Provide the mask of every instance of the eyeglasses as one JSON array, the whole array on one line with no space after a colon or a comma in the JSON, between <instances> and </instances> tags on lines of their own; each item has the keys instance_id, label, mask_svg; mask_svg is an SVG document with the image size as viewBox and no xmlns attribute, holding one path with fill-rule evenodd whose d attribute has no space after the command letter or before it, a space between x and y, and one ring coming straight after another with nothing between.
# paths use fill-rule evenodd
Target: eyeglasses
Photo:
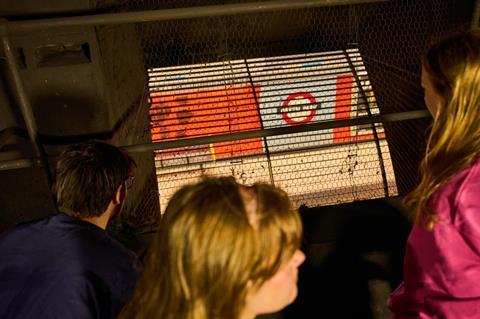
<instances>
[{"instance_id":1,"label":"eyeglasses","mask_svg":"<svg viewBox=\"0 0 480 319\"><path fill-rule=\"evenodd\" d=\"M129 189L133 186L133 183L135 179L135 176L129 176L125 181L126 188Z\"/></svg>"}]
</instances>

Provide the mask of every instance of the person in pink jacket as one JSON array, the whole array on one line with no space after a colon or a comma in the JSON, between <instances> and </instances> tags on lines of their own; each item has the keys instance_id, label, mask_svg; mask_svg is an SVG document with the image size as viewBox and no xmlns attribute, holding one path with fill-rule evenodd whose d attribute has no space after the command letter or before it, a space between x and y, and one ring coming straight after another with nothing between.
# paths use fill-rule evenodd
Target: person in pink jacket
<instances>
[{"instance_id":1,"label":"person in pink jacket","mask_svg":"<svg viewBox=\"0 0 480 319\"><path fill-rule=\"evenodd\" d=\"M457 319L480 318L480 114L480 31L475 30L464 33L452 35L438 42L429 49L423 59L422 82L425 92L425 102L434 119L424 158L420 166L421 182L406 198L406 205L413 209L415 223L407 243L404 265L404 280L387 301L395 319L417 318L428 319L452 318Z\"/></svg>"}]
</instances>

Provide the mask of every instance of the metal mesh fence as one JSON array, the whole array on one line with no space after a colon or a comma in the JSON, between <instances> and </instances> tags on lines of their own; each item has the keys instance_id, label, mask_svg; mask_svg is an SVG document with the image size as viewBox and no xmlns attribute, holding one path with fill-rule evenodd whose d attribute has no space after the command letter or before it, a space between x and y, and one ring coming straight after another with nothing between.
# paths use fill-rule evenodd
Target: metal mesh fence
<instances>
[{"instance_id":1,"label":"metal mesh fence","mask_svg":"<svg viewBox=\"0 0 480 319\"><path fill-rule=\"evenodd\" d=\"M241 183L248 184L259 181L272 182L286 190L297 206L304 205L312 206L336 204L349 201L385 197L385 186L375 147L372 142L362 142L321 149L270 155L269 159L266 155L256 156L248 156L226 160L214 161L168 168L157 168L159 188L161 192L161 207L165 208L168 199L179 186L185 183L194 181L204 175L232 175ZM396 188L386 142L382 141L381 146L385 157L387 176L388 193L392 195L396 195Z\"/></svg>"},{"instance_id":2,"label":"metal mesh fence","mask_svg":"<svg viewBox=\"0 0 480 319\"><path fill-rule=\"evenodd\" d=\"M284 127L358 118L423 109L423 95L419 85L420 57L429 39L468 24L473 2L459 4L454 0L436 1L391 1L200 18L142 23L137 24L137 31L142 39L150 84L152 138L155 142ZM242 184L263 180L279 185L289 193L297 205L325 205L364 199L406 194L415 185L417 166L422 155L429 119L380 124L357 125L305 132L202 144L156 152L156 165L162 211L176 187L205 175L234 175ZM256 1L143 1L126 1L119 7L119 11L184 8L194 6L252 3Z\"/></svg>"},{"instance_id":3,"label":"metal mesh fence","mask_svg":"<svg viewBox=\"0 0 480 319\"><path fill-rule=\"evenodd\" d=\"M19 106L33 147L23 154L34 154L35 158L19 158L3 153L8 160L0 162L0 170L42 165L49 181L48 158L55 154L58 146L93 137L108 139L138 153L137 186L133 188L123 219L126 225L148 231L158 221L159 207L163 211L170 196L180 186L206 175L233 175L240 183L269 182L286 189L296 205L317 206L406 194L417 184L417 166L422 157L430 119L425 109L420 82L420 56L430 41L441 35L478 24L479 2L471 0L297 0L248 1L236 0L122 0L97 3L95 14L43 19L12 17L5 21L2 42L14 95ZM74 90L81 92L78 107L79 121L69 105ZM55 95L48 102L41 102L49 94ZM36 113L31 110L34 103L40 106ZM5 122L19 124L12 118ZM41 115L54 113L56 118Z\"/></svg>"},{"instance_id":4,"label":"metal mesh fence","mask_svg":"<svg viewBox=\"0 0 480 319\"><path fill-rule=\"evenodd\" d=\"M168 140L308 124L363 117L380 113L358 48L338 51L249 59L150 69L151 120L153 141L158 142ZM241 183L250 183L261 180L281 186L288 192L297 205L321 205L388 196L397 193L385 135L381 124L371 124L272 136L229 142L213 143L185 148L156 152L157 168L162 208L166 204L173 191L182 184L204 175L234 175Z\"/></svg>"},{"instance_id":5,"label":"metal mesh fence","mask_svg":"<svg viewBox=\"0 0 480 319\"><path fill-rule=\"evenodd\" d=\"M423 97L423 92L420 86L420 58L429 43L440 36L463 29L469 25L474 5L472 1L433 1L390 1L377 5L368 15L368 19L364 19L362 30L358 34L358 45L363 55L364 63L368 71L381 113L390 113L406 111L424 108ZM427 130L430 123L428 119L395 123L385 123L385 130L388 138L399 194L407 194L417 183L417 168L424 151ZM357 7L356 11L362 11Z\"/></svg>"},{"instance_id":6,"label":"metal mesh fence","mask_svg":"<svg viewBox=\"0 0 480 319\"><path fill-rule=\"evenodd\" d=\"M149 79L148 95L152 140L158 144L131 148L155 150L156 170L162 207L172 192L183 183L206 174L234 175L243 183L265 180L285 188L297 204L320 205L408 193L416 183L416 173L429 123L419 84L420 56L430 39L472 24L474 1L436 0L381 0L217 1L210 0L192 1L135 0L113 2L102 9L122 13L42 20L8 21L9 32L18 34L42 28L97 26L93 47L98 40L101 58L116 90L121 90L127 73L140 79L136 70L145 69ZM140 41L145 64L138 62L126 65L127 58L142 55L133 51L107 64L108 56L116 55L114 41ZM109 38L114 24L124 24ZM114 93L109 102L123 104ZM14 54L8 58L13 68ZM129 30L126 38L121 30Z\"/></svg>"}]
</instances>

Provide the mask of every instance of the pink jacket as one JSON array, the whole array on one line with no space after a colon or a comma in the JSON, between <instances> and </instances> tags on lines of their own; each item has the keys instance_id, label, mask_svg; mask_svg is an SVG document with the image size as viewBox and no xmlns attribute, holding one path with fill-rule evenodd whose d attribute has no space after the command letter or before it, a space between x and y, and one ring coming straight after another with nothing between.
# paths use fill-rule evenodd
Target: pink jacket
<instances>
[{"instance_id":1,"label":"pink jacket","mask_svg":"<svg viewBox=\"0 0 480 319\"><path fill-rule=\"evenodd\" d=\"M388 305L395 319L417 318L426 319L455 319L480 318L480 159L473 166L456 174L451 181L439 189L433 196L431 202L439 218L432 231L427 231L423 224L414 226L407 242L404 265L404 282L391 294Z\"/></svg>"}]
</instances>

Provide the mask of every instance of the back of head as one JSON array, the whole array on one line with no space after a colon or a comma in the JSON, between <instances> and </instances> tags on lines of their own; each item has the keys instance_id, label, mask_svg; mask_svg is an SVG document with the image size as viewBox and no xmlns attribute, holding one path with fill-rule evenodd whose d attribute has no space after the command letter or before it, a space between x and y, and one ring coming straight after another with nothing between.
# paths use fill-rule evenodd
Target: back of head
<instances>
[{"instance_id":1,"label":"back of head","mask_svg":"<svg viewBox=\"0 0 480 319\"><path fill-rule=\"evenodd\" d=\"M471 30L471 31L452 34L439 40L430 46L423 57L422 62L434 85L437 92L443 96L447 101L451 100L453 94L456 87L459 87L463 78L470 75L468 82L475 80L474 74L480 63L477 58L480 56L480 30Z\"/></svg>"},{"instance_id":2,"label":"back of head","mask_svg":"<svg viewBox=\"0 0 480 319\"><path fill-rule=\"evenodd\" d=\"M126 153L116 147L106 143L98 142L89 142L70 146L62 153L57 161L55 179L53 190L56 196L57 204L60 210L72 216L80 218L85 218L99 216L107 209L108 205L114 196L120 185L128 179L132 169L135 164L132 158Z\"/></svg>"},{"instance_id":3,"label":"back of head","mask_svg":"<svg viewBox=\"0 0 480 319\"><path fill-rule=\"evenodd\" d=\"M160 225L159 231L152 245L143 276L133 298L122 313L122 318L202 319L225 318L238 319L244 306L248 289L262 283L276 272L284 260L292 256L299 245L301 233L301 225L297 212L292 209L289 199L283 191L266 184L257 184L247 189L251 196L242 196L239 185L231 178L207 178L195 184L185 186L175 193L169 203ZM249 200L256 200L256 211L250 211Z\"/></svg>"},{"instance_id":4,"label":"back of head","mask_svg":"<svg viewBox=\"0 0 480 319\"><path fill-rule=\"evenodd\" d=\"M416 210L416 221L426 219L427 223L433 223L435 214L427 204L431 196L439 187L443 185L457 172L471 165L480 153L480 126L478 122L480 115L480 29L466 32L454 34L442 39L430 47L423 58L423 67L437 94L443 98L435 117L427 147L425 158L421 164L420 169L422 179L420 185L407 197L406 202Z\"/></svg>"}]
</instances>

